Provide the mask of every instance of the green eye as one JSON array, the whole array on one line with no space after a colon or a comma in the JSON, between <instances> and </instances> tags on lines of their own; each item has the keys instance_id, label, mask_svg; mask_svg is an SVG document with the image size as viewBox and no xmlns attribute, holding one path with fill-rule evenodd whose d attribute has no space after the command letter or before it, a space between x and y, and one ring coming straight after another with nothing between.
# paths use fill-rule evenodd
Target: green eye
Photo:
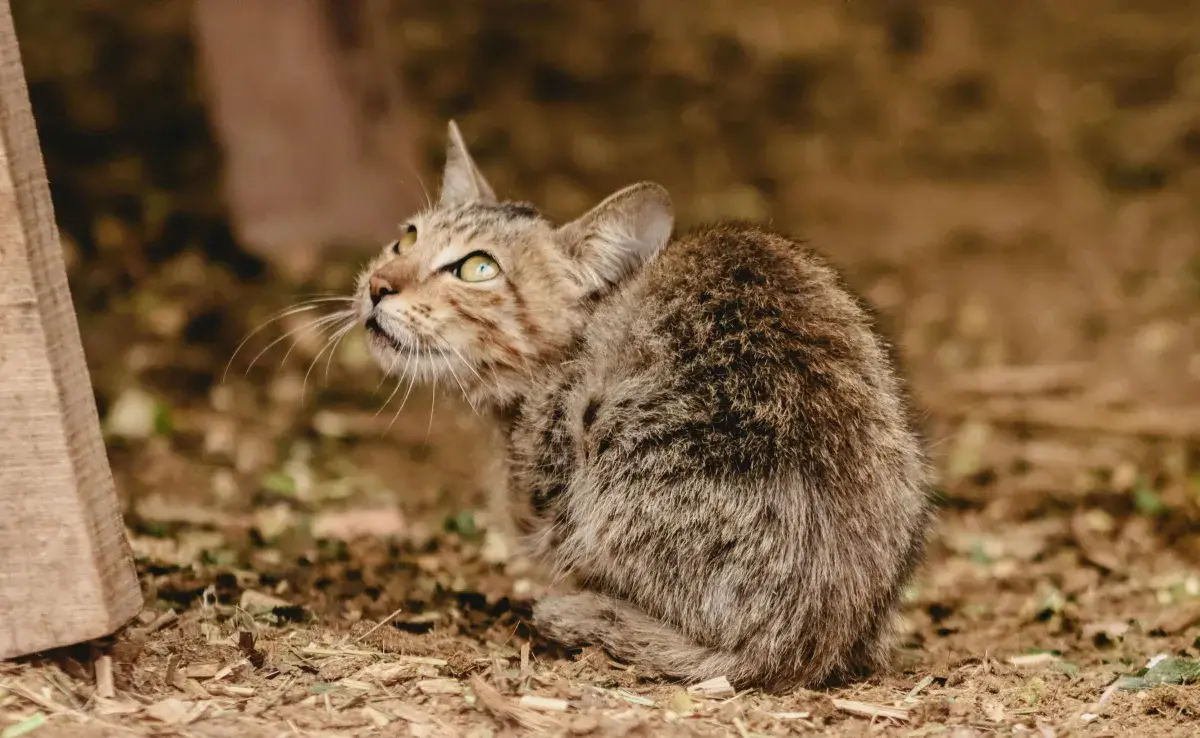
<instances>
[{"instance_id":1,"label":"green eye","mask_svg":"<svg viewBox=\"0 0 1200 738\"><path fill-rule=\"evenodd\" d=\"M393 253L398 254L410 247L414 244L417 238L417 230L416 226L409 224L401 239L393 243L392 248Z\"/></svg>"},{"instance_id":2,"label":"green eye","mask_svg":"<svg viewBox=\"0 0 1200 738\"><path fill-rule=\"evenodd\" d=\"M472 255L463 260L454 272L455 276L463 281L473 283L488 281L498 276L500 272L500 268L496 262L484 253Z\"/></svg>"}]
</instances>

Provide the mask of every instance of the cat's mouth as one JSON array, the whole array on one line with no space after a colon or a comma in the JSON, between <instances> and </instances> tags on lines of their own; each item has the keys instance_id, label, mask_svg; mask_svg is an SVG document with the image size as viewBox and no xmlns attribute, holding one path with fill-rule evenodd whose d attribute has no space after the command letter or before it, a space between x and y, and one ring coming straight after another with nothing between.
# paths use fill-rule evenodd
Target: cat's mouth
<instances>
[{"instance_id":1,"label":"cat's mouth","mask_svg":"<svg viewBox=\"0 0 1200 738\"><path fill-rule=\"evenodd\" d=\"M365 326L369 340L373 340L384 345L401 354L427 358L433 358L446 356L447 352L439 348L427 345L421 346L406 345L400 342L382 326L374 315L365 320Z\"/></svg>"}]
</instances>

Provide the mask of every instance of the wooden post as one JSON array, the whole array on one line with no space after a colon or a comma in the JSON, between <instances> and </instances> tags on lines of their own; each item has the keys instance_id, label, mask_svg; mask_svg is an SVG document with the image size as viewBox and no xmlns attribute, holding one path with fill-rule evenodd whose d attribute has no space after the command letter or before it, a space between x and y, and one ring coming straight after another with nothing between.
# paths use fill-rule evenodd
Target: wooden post
<instances>
[{"instance_id":1,"label":"wooden post","mask_svg":"<svg viewBox=\"0 0 1200 738\"><path fill-rule=\"evenodd\" d=\"M420 204L422 193L397 79L386 51L386 4L377 0L204 0L193 5L198 60L211 121L223 149L226 198L239 243L286 271L302 274L320 265L322 249L334 246L365 246L371 253L397 233L398 224Z\"/></svg>"},{"instance_id":2,"label":"wooden post","mask_svg":"<svg viewBox=\"0 0 1200 738\"><path fill-rule=\"evenodd\" d=\"M109 634L136 615L143 603L103 442L68 285L62 253L8 0L0 0L0 659L66 645Z\"/></svg>"}]
</instances>

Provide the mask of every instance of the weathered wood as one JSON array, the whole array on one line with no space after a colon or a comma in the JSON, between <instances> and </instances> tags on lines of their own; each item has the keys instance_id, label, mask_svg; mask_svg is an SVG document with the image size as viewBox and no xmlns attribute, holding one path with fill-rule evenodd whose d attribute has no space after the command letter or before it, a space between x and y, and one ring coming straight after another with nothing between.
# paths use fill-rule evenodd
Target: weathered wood
<instances>
[{"instance_id":1,"label":"weathered wood","mask_svg":"<svg viewBox=\"0 0 1200 738\"><path fill-rule=\"evenodd\" d=\"M212 123L224 150L224 190L238 239L244 246L282 267L304 271L300 262L314 263L321 247L358 243L379 244L396 235L398 224L418 205L421 192L399 99L399 84L386 51L383 5L360 0L206 0L193 4L199 61Z\"/></svg>"},{"instance_id":2,"label":"weathered wood","mask_svg":"<svg viewBox=\"0 0 1200 738\"><path fill-rule=\"evenodd\" d=\"M143 603L106 455L66 277L62 254L8 0L0 0L0 659L66 645L111 633L139 611Z\"/></svg>"}]
</instances>

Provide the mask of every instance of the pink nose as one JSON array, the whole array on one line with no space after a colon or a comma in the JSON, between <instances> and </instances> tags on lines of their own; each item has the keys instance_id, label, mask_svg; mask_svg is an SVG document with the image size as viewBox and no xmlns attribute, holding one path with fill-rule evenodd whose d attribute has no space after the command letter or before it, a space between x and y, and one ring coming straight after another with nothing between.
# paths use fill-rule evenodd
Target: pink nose
<instances>
[{"instance_id":1,"label":"pink nose","mask_svg":"<svg viewBox=\"0 0 1200 738\"><path fill-rule=\"evenodd\" d=\"M369 293L373 305L377 305L385 296L398 293L391 283L384 276L375 275L370 278L369 283Z\"/></svg>"}]
</instances>

